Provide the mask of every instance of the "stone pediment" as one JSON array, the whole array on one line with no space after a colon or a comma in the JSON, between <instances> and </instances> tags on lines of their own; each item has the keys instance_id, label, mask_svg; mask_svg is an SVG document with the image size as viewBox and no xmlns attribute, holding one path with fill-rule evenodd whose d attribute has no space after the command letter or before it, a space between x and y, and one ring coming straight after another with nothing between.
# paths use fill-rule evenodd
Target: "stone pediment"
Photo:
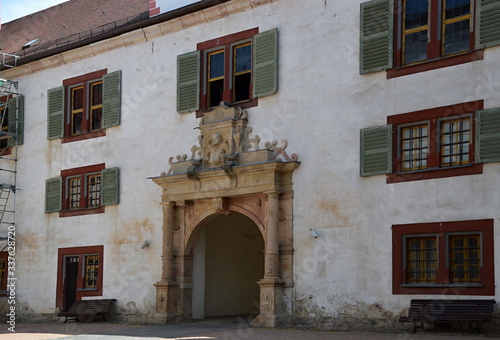
<instances>
[{"instance_id":1,"label":"stone pediment","mask_svg":"<svg viewBox=\"0 0 500 340\"><path fill-rule=\"evenodd\" d=\"M164 176L186 174L190 179L197 180L197 172L218 169L224 169L231 178L232 167L280 161L285 162L298 162L298 157L295 153L289 156L286 151L287 141L282 139L282 145L278 147L278 141L266 142L262 149L260 145L261 138L257 135L250 137L252 129L248 124L248 113L239 107L229 107L221 105L204 114L199 126L200 133L198 137L199 145L192 146L190 157L186 154L170 157L169 161L170 168L168 172L160 174Z\"/></svg>"}]
</instances>

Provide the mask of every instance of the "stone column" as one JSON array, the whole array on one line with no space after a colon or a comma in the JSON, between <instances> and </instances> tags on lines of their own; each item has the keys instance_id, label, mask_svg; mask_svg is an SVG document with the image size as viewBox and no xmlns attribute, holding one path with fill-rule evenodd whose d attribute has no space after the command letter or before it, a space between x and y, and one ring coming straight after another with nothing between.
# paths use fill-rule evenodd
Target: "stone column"
<instances>
[{"instance_id":1,"label":"stone column","mask_svg":"<svg viewBox=\"0 0 500 340\"><path fill-rule=\"evenodd\" d=\"M264 278L258 282L260 289L260 314L252 321L252 325L263 327L275 327L287 322L285 319L284 288L284 280L281 279L279 273L279 199L280 193L276 191L267 192L266 221L265 258Z\"/></svg>"},{"instance_id":2,"label":"stone column","mask_svg":"<svg viewBox=\"0 0 500 340\"><path fill-rule=\"evenodd\" d=\"M175 276L175 268L173 246L174 216L175 202L162 203L163 207L163 217L162 238L163 242L162 247L162 272L160 281L155 284L156 290L156 308L155 319L159 322L164 322L169 321L178 317L178 283Z\"/></svg>"}]
</instances>

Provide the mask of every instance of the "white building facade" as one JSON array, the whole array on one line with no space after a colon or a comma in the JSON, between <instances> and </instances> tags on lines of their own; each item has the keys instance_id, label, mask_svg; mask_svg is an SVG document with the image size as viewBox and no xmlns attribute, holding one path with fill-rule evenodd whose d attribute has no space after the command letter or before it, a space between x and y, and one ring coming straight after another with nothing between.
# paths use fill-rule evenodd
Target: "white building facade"
<instances>
[{"instance_id":1,"label":"white building facade","mask_svg":"<svg viewBox=\"0 0 500 340\"><path fill-rule=\"evenodd\" d=\"M197 3L155 17L162 18L136 29L26 63L0 71L0 77L18 82L24 103L23 143L10 148L17 153L16 207L16 308L20 319L51 319L77 299L115 298L112 316L119 321L148 322L247 314L255 325L270 326L306 323L325 328L402 327L396 320L407 312L411 298L498 298L499 255L495 251L500 223L500 67L500 1L431 1L231 0L196 9ZM8 293L1 303L7 308Z\"/></svg>"}]
</instances>

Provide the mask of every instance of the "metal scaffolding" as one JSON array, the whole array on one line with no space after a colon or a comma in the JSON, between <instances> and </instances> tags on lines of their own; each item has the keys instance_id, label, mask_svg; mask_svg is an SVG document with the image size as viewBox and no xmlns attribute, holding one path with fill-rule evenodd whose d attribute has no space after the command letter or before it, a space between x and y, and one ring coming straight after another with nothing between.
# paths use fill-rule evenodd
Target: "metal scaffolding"
<instances>
[{"instance_id":1,"label":"metal scaffolding","mask_svg":"<svg viewBox=\"0 0 500 340\"><path fill-rule=\"evenodd\" d=\"M18 82L0 78L0 243L1 252L7 248L7 235L9 230L15 229L16 193L19 189L17 187L17 147L19 139L19 133L22 99L19 93ZM0 53L3 67L14 67L17 60L16 56Z\"/></svg>"}]
</instances>

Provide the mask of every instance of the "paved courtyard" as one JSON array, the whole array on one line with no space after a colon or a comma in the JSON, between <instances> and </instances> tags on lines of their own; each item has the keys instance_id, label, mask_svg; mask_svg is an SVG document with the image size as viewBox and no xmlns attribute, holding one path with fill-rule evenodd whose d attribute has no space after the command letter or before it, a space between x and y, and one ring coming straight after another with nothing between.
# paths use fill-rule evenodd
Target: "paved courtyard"
<instances>
[{"instance_id":1,"label":"paved courtyard","mask_svg":"<svg viewBox=\"0 0 500 340\"><path fill-rule=\"evenodd\" d=\"M166 324L162 325L139 325L112 323L107 322L99 323L81 323L73 322L63 323L17 324L15 333L8 331L6 325L0 326L0 340L32 340L59 339L68 340L72 339L79 340L136 340L140 339L155 340L163 339L178 340L244 340L248 339L255 340L287 340L310 339L319 340L328 339L349 340L362 339L417 340L422 339L451 340L457 339L461 340L494 338L500 335L487 332L470 334L466 332L455 333L447 332L426 332L421 330L414 334L409 331L400 333L317 331L294 329L275 329L251 328L245 322L241 322L235 319L220 319Z\"/></svg>"}]
</instances>

